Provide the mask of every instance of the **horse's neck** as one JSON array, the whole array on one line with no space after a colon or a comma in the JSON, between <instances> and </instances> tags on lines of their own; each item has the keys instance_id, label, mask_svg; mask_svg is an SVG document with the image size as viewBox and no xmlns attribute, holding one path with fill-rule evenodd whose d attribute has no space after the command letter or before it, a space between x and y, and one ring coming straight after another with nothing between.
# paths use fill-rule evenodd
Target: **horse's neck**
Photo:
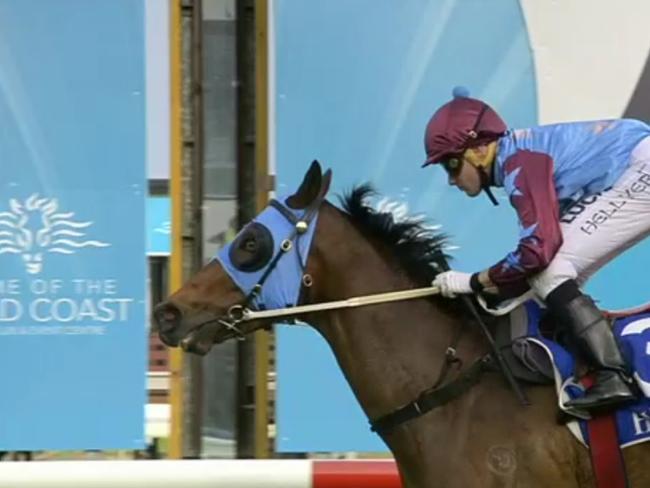
<instances>
[{"instance_id":1,"label":"horse's neck","mask_svg":"<svg viewBox=\"0 0 650 488\"><path fill-rule=\"evenodd\" d=\"M314 325L329 343L345 375L370 419L382 415L411 400L435 382L444 359L444 353L461 323L458 318L444 311L431 300L419 299L331 312L314 321ZM311 300L317 302L395 290L414 288L414 284L382 250L380 246L369 244L351 223L339 218L334 223L328 221L328 233L318 236L314 241L317 245L312 256L316 258L318 279ZM461 343L460 354L467 358L478 356L479 345L472 334L466 334ZM345 236L345 245L341 245L340 236ZM343 227L332 230L335 224Z\"/></svg>"}]
</instances>

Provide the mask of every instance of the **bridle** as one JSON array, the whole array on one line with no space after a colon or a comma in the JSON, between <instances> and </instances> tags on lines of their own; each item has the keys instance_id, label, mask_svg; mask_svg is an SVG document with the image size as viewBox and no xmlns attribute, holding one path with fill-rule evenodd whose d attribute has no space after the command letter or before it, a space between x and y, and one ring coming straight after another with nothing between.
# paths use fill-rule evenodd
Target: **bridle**
<instances>
[{"instance_id":1,"label":"bridle","mask_svg":"<svg viewBox=\"0 0 650 488\"><path fill-rule=\"evenodd\" d=\"M264 312L254 312L250 308L261 294L264 284L285 254L295 247L302 278L302 286L309 288L313 283L313 278L305 270L305 264L300 253L299 238L306 233L316 216L325 197L325 192L321 191L318 196L305 210L301 219L297 218L293 213L289 212L285 206L276 199L270 200L269 205L278 211L292 226L292 230L288 236L282 240L279 250L271 260L258 281L240 304L232 305L228 310L226 317L218 318L217 322L225 327L233 333L238 340L245 340L247 335L262 327L253 328L245 333L239 328L240 324L255 320L288 317L297 315L295 308L290 307L265 311L266 316L262 317L254 314L264 314Z\"/></svg>"}]
</instances>

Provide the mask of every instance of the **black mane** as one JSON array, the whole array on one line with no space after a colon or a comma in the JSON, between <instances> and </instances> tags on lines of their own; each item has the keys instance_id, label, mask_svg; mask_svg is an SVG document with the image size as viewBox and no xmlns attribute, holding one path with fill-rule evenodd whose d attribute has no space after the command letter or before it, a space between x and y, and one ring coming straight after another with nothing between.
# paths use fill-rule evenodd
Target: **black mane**
<instances>
[{"instance_id":1,"label":"black mane","mask_svg":"<svg viewBox=\"0 0 650 488\"><path fill-rule=\"evenodd\" d=\"M369 184L354 187L340 198L343 209L350 215L353 220L361 226L366 233L391 247L399 261L412 278L423 285L428 286L436 275L441 271L439 263L448 256L444 254L443 248L447 244L448 238L444 233L434 231L426 227L426 221L422 218L409 218L402 221L396 221L392 213L378 211L367 205L367 198L377 193Z\"/></svg>"}]
</instances>

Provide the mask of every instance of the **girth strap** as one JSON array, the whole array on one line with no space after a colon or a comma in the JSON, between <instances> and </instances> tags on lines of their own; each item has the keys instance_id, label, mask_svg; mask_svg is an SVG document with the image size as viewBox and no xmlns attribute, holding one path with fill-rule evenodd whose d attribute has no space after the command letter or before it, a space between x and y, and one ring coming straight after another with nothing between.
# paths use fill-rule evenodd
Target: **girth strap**
<instances>
[{"instance_id":1,"label":"girth strap","mask_svg":"<svg viewBox=\"0 0 650 488\"><path fill-rule=\"evenodd\" d=\"M387 433L402 423L421 416L435 408L446 404L462 395L479 382L483 372L495 370L490 355L486 355L475 362L455 380L441 387L427 390L421 393L419 397L414 401L392 412L377 419L370 421L371 430L380 434Z\"/></svg>"}]
</instances>

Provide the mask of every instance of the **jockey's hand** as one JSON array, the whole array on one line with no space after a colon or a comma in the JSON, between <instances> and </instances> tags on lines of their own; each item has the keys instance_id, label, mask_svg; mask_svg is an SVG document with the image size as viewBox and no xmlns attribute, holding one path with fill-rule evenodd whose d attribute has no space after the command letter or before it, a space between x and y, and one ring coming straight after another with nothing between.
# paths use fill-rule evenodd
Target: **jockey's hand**
<instances>
[{"instance_id":1,"label":"jockey's hand","mask_svg":"<svg viewBox=\"0 0 650 488\"><path fill-rule=\"evenodd\" d=\"M470 283L472 275L473 274L456 271L446 271L437 275L432 284L434 286L439 287L441 294L448 298L453 298L458 294L466 294L473 293Z\"/></svg>"}]
</instances>

